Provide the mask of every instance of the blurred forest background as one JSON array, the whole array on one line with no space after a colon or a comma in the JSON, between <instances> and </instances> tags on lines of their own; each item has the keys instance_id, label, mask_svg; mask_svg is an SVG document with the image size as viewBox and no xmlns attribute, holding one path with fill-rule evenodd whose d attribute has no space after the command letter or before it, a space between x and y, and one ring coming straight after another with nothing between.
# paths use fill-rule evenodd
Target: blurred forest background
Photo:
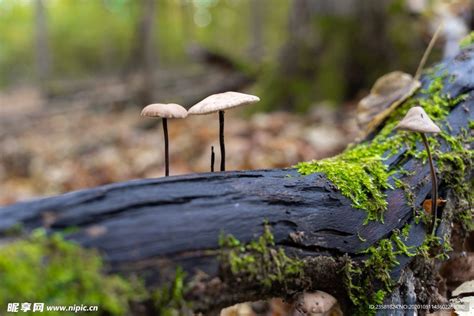
<instances>
[{"instance_id":1,"label":"blurred forest background","mask_svg":"<svg viewBox=\"0 0 474 316\"><path fill-rule=\"evenodd\" d=\"M230 111L226 117L227 167L231 170L290 166L302 160L317 159L338 153L356 136L355 107L378 77L390 71L400 70L413 74L434 31L442 21L444 25L441 39L429 59L429 64L456 53L459 40L473 28L473 4L471 0L444 1L440 0L0 0L0 205L35 196L54 194L91 186L134 178L163 176L164 166L161 121L139 118L141 107L154 102L176 102L188 108L209 94L232 90L257 94L262 102L241 111ZM170 122L171 174L210 171L210 146L218 147L218 116L208 115Z\"/></svg>"}]
</instances>

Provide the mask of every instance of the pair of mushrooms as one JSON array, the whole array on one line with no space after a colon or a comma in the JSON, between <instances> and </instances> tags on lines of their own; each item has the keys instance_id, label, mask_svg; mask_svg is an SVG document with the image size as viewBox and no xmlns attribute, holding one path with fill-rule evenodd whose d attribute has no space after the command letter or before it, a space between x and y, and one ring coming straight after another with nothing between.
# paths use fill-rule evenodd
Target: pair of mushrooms
<instances>
[{"instance_id":1,"label":"pair of mushrooms","mask_svg":"<svg viewBox=\"0 0 474 316\"><path fill-rule=\"evenodd\" d=\"M165 148L165 176L169 176L169 149L168 138L167 119L186 118L188 114L195 115L203 115L219 112L219 137L221 156L221 161L220 170L225 172L225 155L224 132L224 111L236 107L255 103L260 100L257 96L234 92L224 92L226 93L214 94L204 99L189 109L189 111L177 104L152 104L145 107L140 115L150 117L161 117L163 121L163 125ZM432 200L431 207L431 211L434 217L432 234L434 235L436 228L438 191L437 193L437 179L432 157L427 138L425 133L439 133L440 129L429 117L422 107L417 106L410 109L402 120L398 124L395 128L396 129L420 133L423 142L427 153L432 181L432 192L431 196ZM212 150L211 161L211 167L213 171L214 154Z\"/></svg>"},{"instance_id":2,"label":"pair of mushrooms","mask_svg":"<svg viewBox=\"0 0 474 316\"><path fill-rule=\"evenodd\" d=\"M436 215L438 196L437 179L432 157L427 138L425 133L433 133L435 134L441 132L440 128L432 121L422 107L417 106L410 109L402 120L398 124L395 129L403 130L411 132L418 132L421 136L423 142L427 153L432 181L431 210L433 217L432 235L434 236L436 231L436 227L437 213Z\"/></svg>"},{"instance_id":3,"label":"pair of mushrooms","mask_svg":"<svg viewBox=\"0 0 474 316\"><path fill-rule=\"evenodd\" d=\"M180 105L172 103L168 104L151 104L147 106L142 110L141 115L149 117L161 117L163 122L163 127L165 147L165 176L169 176L169 151L168 134L167 119L178 119L186 118L188 114L195 115L203 115L218 112L219 114L219 137L221 156L220 170L225 172L225 155L224 132L224 111L233 108L258 102L260 99L256 96L230 91L223 93L215 94L208 97L191 107L188 111ZM213 158L211 164L212 172L213 170Z\"/></svg>"}]
</instances>

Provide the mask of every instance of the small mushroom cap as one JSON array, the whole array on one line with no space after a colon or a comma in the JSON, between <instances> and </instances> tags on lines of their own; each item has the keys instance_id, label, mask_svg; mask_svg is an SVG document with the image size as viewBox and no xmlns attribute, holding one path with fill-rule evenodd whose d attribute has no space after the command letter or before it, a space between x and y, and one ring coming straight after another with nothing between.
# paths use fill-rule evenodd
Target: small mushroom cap
<instances>
[{"instance_id":1,"label":"small mushroom cap","mask_svg":"<svg viewBox=\"0 0 474 316\"><path fill-rule=\"evenodd\" d=\"M159 117L172 119L175 118L186 118L188 113L185 108L180 105L172 103L166 104L157 103L155 104L151 104L146 106L141 112L141 116L152 117Z\"/></svg>"},{"instance_id":2,"label":"small mushroom cap","mask_svg":"<svg viewBox=\"0 0 474 316\"><path fill-rule=\"evenodd\" d=\"M311 293L307 292L301 293L295 302L294 306L296 313L292 313L295 315L325 315L337 304L337 300L331 295L325 292L321 291L316 291Z\"/></svg>"},{"instance_id":3,"label":"small mushroom cap","mask_svg":"<svg viewBox=\"0 0 474 316\"><path fill-rule=\"evenodd\" d=\"M215 94L207 97L189 109L188 113L195 115L202 115L225 110L236 107L255 103L261 100L259 97L247 94L229 91L224 93Z\"/></svg>"},{"instance_id":4,"label":"small mushroom cap","mask_svg":"<svg viewBox=\"0 0 474 316\"><path fill-rule=\"evenodd\" d=\"M399 122L395 129L424 133L437 133L441 132L440 128L432 121L422 107L417 106L411 108L407 113L403 119Z\"/></svg>"}]
</instances>

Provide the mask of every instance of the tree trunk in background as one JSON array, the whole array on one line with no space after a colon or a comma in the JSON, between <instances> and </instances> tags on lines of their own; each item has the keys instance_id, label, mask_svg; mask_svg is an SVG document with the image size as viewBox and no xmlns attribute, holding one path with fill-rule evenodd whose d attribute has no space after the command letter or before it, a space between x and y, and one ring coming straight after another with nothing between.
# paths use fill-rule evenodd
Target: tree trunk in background
<instances>
[{"instance_id":1,"label":"tree trunk in background","mask_svg":"<svg viewBox=\"0 0 474 316\"><path fill-rule=\"evenodd\" d=\"M182 30L183 34L184 42L188 44L188 45L193 43L194 41L194 27L193 4L185 0L181 0L180 3L180 9L182 25Z\"/></svg>"},{"instance_id":2,"label":"tree trunk in background","mask_svg":"<svg viewBox=\"0 0 474 316\"><path fill-rule=\"evenodd\" d=\"M45 82L49 79L50 71L51 59L48 42L48 35L46 19L46 14L44 5L43 0L35 0L35 46L37 81L42 93L46 93L45 88L46 90Z\"/></svg>"},{"instance_id":3,"label":"tree trunk in background","mask_svg":"<svg viewBox=\"0 0 474 316\"><path fill-rule=\"evenodd\" d=\"M300 104L308 102L314 98L306 93L298 93L294 90L309 90L308 84L314 82L313 78L318 69L318 64L311 62L311 58L316 58L319 52L321 42L317 35L315 28L311 26L312 17L314 12L310 10L311 4L311 0L293 0L290 7L288 21L288 38L279 55L277 64L274 75L269 77L269 82L264 83L264 89L273 93L266 93L268 102L264 101L264 107L272 108L279 107L285 110L297 110Z\"/></svg>"},{"instance_id":4,"label":"tree trunk in background","mask_svg":"<svg viewBox=\"0 0 474 316\"><path fill-rule=\"evenodd\" d=\"M144 105L149 104L153 98L154 76L154 71L156 64L157 55L154 46L154 31L156 0L142 0L139 2L140 6L140 11L136 35L136 41L131 56L130 64L133 71L137 71L140 79L140 86L138 98L140 103Z\"/></svg>"},{"instance_id":5,"label":"tree trunk in background","mask_svg":"<svg viewBox=\"0 0 474 316\"><path fill-rule=\"evenodd\" d=\"M400 51L412 49L414 47L403 47L393 39L393 21L400 19L408 19L405 13L394 19L390 6L392 2L388 0L369 0L365 1L349 0L342 1L324 0L315 1L307 0L293 0L289 9L288 24L288 37L280 52L279 63L275 66L274 73L263 85L269 98L262 103L273 109L277 106L286 110L299 111L306 111L314 102L328 100L339 102L356 98L362 88L370 86L377 77L392 69L393 64L403 65L402 55ZM413 43L413 36L407 28L397 41ZM419 60L414 60L414 65Z\"/></svg>"},{"instance_id":6,"label":"tree trunk in background","mask_svg":"<svg viewBox=\"0 0 474 316\"><path fill-rule=\"evenodd\" d=\"M358 31L349 45L350 47L349 52L352 58L347 58L344 71L347 82L346 90L343 96L344 99L354 98L361 89L371 86L372 82L367 82L367 79L371 77L370 71L373 73L374 69L370 69L371 66L387 68L390 68L391 62L395 57L395 49L393 44L388 37L388 26L389 21L388 12L389 1L385 0L365 0L357 3L354 7L354 14Z\"/></svg>"},{"instance_id":7,"label":"tree trunk in background","mask_svg":"<svg viewBox=\"0 0 474 316\"><path fill-rule=\"evenodd\" d=\"M252 61L259 63L260 62L264 52L263 49L263 29L264 11L265 5L264 0L251 0L250 5L250 19L249 23L250 27L249 29L250 33L250 38L251 40L249 50L249 55Z\"/></svg>"}]
</instances>

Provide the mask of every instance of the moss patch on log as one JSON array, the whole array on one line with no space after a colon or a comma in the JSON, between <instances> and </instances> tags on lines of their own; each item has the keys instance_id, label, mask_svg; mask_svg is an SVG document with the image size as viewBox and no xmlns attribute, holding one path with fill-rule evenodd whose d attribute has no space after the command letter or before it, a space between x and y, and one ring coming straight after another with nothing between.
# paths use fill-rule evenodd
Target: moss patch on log
<instances>
[{"instance_id":1,"label":"moss patch on log","mask_svg":"<svg viewBox=\"0 0 474 316\"><path fill-rule=\"evenodd\" d=\"M290 257L281 249L275 249L274 238L268 225L265 225L263 234L255 240L248 243L242 243L231 235L222 235L220 239L221 250L220 261L223 280L232 291L253 290L257 289L262 298L269 296L281 296L291 299L292 295L302 291L321 290L328 290L334 294L343 291L355 307L350 312L355 315L375 315L376 311L371 305L381 304L397 285L393 278L392 272L399 264L399 256L418 257L428 261L435 259L445 260L452 249L447 237L443 238L435 237L427 234L423 243L418 247L406 245L412 226L406 223L401 229L395 229L390 236L381 240L360 253L363 259L357 260L344 256L334 258L321 256L314 258L310 257L298 260ZM338 289L334 282L342 279L343 289Z\"/></svg>"},{"instance_id":2,"label":"moss patch on log","mask_svg":"<svg viewBox=\"0 0 474 316\"><path fill-rule=\"evenodd\" d=\"M59 234L47 236L44 230L40 229L35 231L26 238L12 242L0 248L0 307L12 302L42 302L52 305L66 305L83 304L99 306L99 314L116 315L134 314L134 306L146 307L150 312L165 316L180 315L191 315L189 302L184 299L188 284L184 281L186 273L178 266L173 278L158 288L151 290L146 290L141 280L131 278L127 279L121 276L105 274L101 256L97 251L83 248L79 245L66 240ZM14 237L22 237L20 228L14 232Z\"/></svg>"},{"instance_id":3,"label":"moss patch on log","mask_svg":"<svg viewBox=\"0 0 474 316\"><path fill-rule=\"evenodd\" d=\"M343 269L346 263L350 258L346 255L339 257L321 256L299 259L289 256L284 249L276 246L273 235L270 230L270 226L265 224L263 234L254 240L244 244L231 235L220 235L221 253L219 257L220 265L219 278L223 285L220 289L219 299L230 297L231 303L235 303L235 297L243 294L244 301L249 299L249 293L251 298L264 299L274 297L280 297L290 301L294 299L298 293L306 291L322 290L330 293L345 303L349 302L345 292L344 284L340 281L343 276Z\"/></svg>"},{"instance_id":4,"label":"moss patch on log","mask_svg":"<svg viewBox=\"0 0 474 316\"><path fill-rule=\"evenodd\" d=\"M166 283L152 293L152 299L156 313L159 315L165 316L184 315L192 314L190 312L191 304L184 299L184 295L187 290L187 284L185 281L185 273L180 266L176 270L173 280L170 282Z\"/></svg>"},{"instance_id":5,"label":"moss patch on log","mask_svg":"<svg viewBox=\"0 0 474 316\"><path fill-rule=\"evenodd\" d=\"M302 277L303 273L303 265L302 261L291 258L287 256L282 248L276 249L273 235L270 230L269 226L265 224L263 234L256 240L246 244L242 243L232 235L221 236L219 242L222 251L220 257L220 261L224 269L229 269L234 277L238 280L244 280L250 284L259 284L264 288L268 290L275 286L282 286L286 287L286 281Z\"/></svg>"},{"instance_id":6,"label":"moss patch on log","mask_svg":"<svg viewBox=\"0 0 474 316\"><path fill-rule=\"evenodd\" d=\"M452 203L456 206L453 220L462 223L464 229L468 231L473 229L472 216L473 187L472 180L466 181L470 176L472 168L474 153L470 146L474 140L471 131L462 130L458 136L453 136L446 132L451 127L444 122L451 109L465 99L465 94L453 99L443 92L443 80L448 80L443 76L434 79L428 88L421 91L422 95L409 100L396 110L388 120L379 134L369 143L363 143L352 148L334 159L340 162L346 162L347 157L354 157L353 151L358 152L367 149L383 164L383 160L392 155L392 150L405 146L406 150L404 154L407 158L416 158L426 163L427 156L425 151L417 151L416 147L420 140L418 135L414 134L400 133L395 134L391 131L408 109L416 105L421 105L433 120L446 128L435 138L430 137L430 143L441 181L453 191ZM408 237L410 227L406 225L400 232L396 231L388 238L381 240L375 245L365 250L369 258L358 264L354 262L347 263L345 271L347 291L359 315L375 315L375 311L368 308L371 304L379 304L387 294L391 292L394 286L389 274L398 264L396 257L401 254L409 256L416 256L428 261L436 259L443 260L449 258L449 253L452 249L447 235L443 238L427 235L422 245L415 249L406 247L403 241ZM414 211L415 222L423 221L427 225L431 217L419 205L415 205L415 196L410 186L403 181L403 176L410 175L408 171L402 170L390 171L386 168L386 179L393 175L395 186L405 191L405 198ZM346 186L346 190L354 190L358 193L366 194L364 201L371 195L370 191L363 187L353 187L351 181L346 181L341 184ZM314 169L313 172L325 172L328 165L324 162ZM314 166L314 162L299 164L299 169ZM368 220L374 219L373 209L368 208ZM368 171L364 176L373 181L374 176ZM350 169L340 171L346 176L350 174ZM384 186L380 186L377 194L382 194ZM329 179L337 184L340 179L333 179L328 175ZM354 159L350 163L358 164L358 160ZM447 146L447 150L440 150L443 145ZM384 204L379 202L379 209L383 208ZM376 173L375 178L381 179L380 175ZM468 125L472 130L472 122ZM301 173L306 174L305 169Z\"/></svg>"},{"instance_id":7,"label":"moss patch on log","mask_svg":"<svg viewBox=\"0 0 474 316\"><path fill-rule=\"evenodd\" d=\"M387 210L386 189L393 189L389 183L389 178L394 177L400 179L403 174L403 170L389 170L384 161L395 154L401 148L406 148L404 156L408 158L426 159L426 154L424 150L417 150L417 144L421 144L421 138L417 133L395 132L393 130L397 123L412 106L421 105L433 121L442 126L451 109L465 99L466 95L453 98L443 91L443 80L451 80L445 75L434 77L427 89L423 89L416 97L412 97L397 108L387 120L384 126L374 139L350 147L340 155L326 159L300 163L295 166L301 175L308 175L314 173L324 173L335 185L343 195L351 199L353 207L367 211L367 221L378 220L383 222L383 214ZM452 136L443 130L437 138L430 137L430 144L434 152L435 160L440 167L441 171L446 171L440 166L456 164L462 174L466 169L466 164L472 164L473 150L465 149L464 142L460 139ZM447 153L440 151L440 138L448 144L451 150ZM464 180L465 174L459 175L455 181L460 185ZM463 192L467 192L464 187Z\"/></svg>"},{"instance_id":8,"label":"moss patch on log","mask_svg":"<svg viewBox=\"0 0 474 316\"><path fill-rule=\"evenodd\" d=\"M474 44L474 32L472 32L466 36L461 40L459 44L461 49L465 48L473 44Z\"/></svg>"},{"instance_id":9,"label":"moss patch on log","mask_svg":"<svg viewBox=\"0 0 474 316\"><path fill-rule=\"evenodd\" d=\"M382 239L376 244L366 249L362 254L366 254L368 258L359 263L352 261L348 261L345 267L344 280L348 295L355 307L355 315L375 315L376 309L369 309L370 305L381 304L388 293L390 293L395 285L391 275L392 271L399 263L396 257L403 254L410 257L415 256L414 248L405 245L404 240L407 241L409 226L402 228L402 232L396 229L390 238Z\"/></svg>"},{"instance_id":10,"label":"moss patch on log","mask_svg":"<svg viewBox=\"0 0 474 316\"><path fill-rule=\"evenodd\" d=\"M408 237L409 226L405 225L400 233L396 230L389 239L384 239L364 252L371 256L360 264L349 262L346 267L346 285L350 298L356 307L357 315L368 315L375 314L375 310L367 308L372 304L380 304L385 296L390 293L395 285L389 276L391 272L398 264L395 257L400 254L419 257L428 262L435 260L445 260L449 258L449 253L452 249L447 235L442 238L427 234L422 245L414 249L406 247L403 241ZM472 212L473 190L472 180L466 181L472 167L474 153L470 146L474 140L471 131L462 130L461 135L453 136L443 131L438 138L432 138L430 142L442 181L453 191L452 204L456 206L452 215L453 221L461 223L464 230L473 231L473 216ZM416 224L421 220L427 224L431 217L419 206L414 203L415 197L410 187L399 178L395 178L395 185L405 191L407 201L414 210ZM464 95L447 103L447 97L439 99L431 94L431 99L436 99L441 108L431 108L428 113L437 121L441 122L447 115L447 110L464 99ZM425 161L427 157L425 151L415 152L416 140L412 135L411 144L404 143L408 149L405 155ZM436 91L441 91L442 87L438 78L425 93ZM450 151L444 152L440 150L443 141L448 146ZM404 170L397 170L397 176L401 177L408 173ZM408 108L416 101L411 101L404 107ZM387 123L395 124L398 120L392 119ZM384 137L382 133L375 139ZM473 123L469 122L470 129Z\"/></svg>"},{"instance_id":11,"label":"moss patch on log","mask_svg":"<svg viewBox=\"0 0 474 316\"><path fill-rule=\"evenodd\" d=\"M101 313L106 313L110 315L123 315L129 312L131 302L143 300L144 289L140 282L126 279L116 275L107 275L103 273L103 264L100 255L94 250L85 249L74 243L65 240L58 234L47 236L43 230L37 230L26 239L11 242L0 247L0 306L6 307L9 302L42 302L49 305L70 305L79 304L98 305Z\"/></svg>"},{"instance_id":12,"label":"moss patch on log","mask_svg":"<svg viewBox=\"0 0 474 316\"><path fill-rule=\"evenodd\" d=\"M344 281L348 295L355 307L354 315L375 315L377 310L371 307L371 305L382 304L384 300L393 290L397 285L392 278L391 274L394 268L400 264L397 258L401 255L412 257L417 257L429 262L435 259L441 260L445 260L449 258L449 253L452 249L448 237L442 238L427 234L423 243L418 247L411 247L404 244L408 239L411 226L407 224L400 230L394 230L390 237L381 240L361 253L369 256L360 262L348 260L344 268Z\"/></svg>"}]
</instances>

